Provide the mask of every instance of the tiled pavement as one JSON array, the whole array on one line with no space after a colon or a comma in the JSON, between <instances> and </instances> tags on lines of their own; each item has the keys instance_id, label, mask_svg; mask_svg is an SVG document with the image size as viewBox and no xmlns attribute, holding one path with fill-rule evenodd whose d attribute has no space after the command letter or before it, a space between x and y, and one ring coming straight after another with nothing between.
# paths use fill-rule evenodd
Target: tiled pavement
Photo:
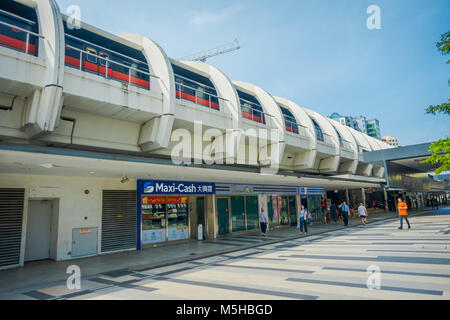
<instances>
[{"instance_id":1,"label":"tiled pavement","mask_svg":"<svg viewBox=\"0 0 450 320\"><path fill-rule=\"evenodd\" d=\"M318 299L450 299L450 207L439 212L411 217L412 229L398 230L398 220L382 221L368 225L333 231L302 238L291 239L275 243L259 241L258 246L214 255L203 258L194 258L188 261L159 267L140 267L94 275L83 279L79 291L68 290L64 282L37 288L19 290L13 293L0 295L0 299L46 299L50 300L69 299L170 299L230 300ZM368 278L367 267L376 265L381 269L381 290L368 290L366 283ZM253 241L259 236L242 236Z\"/></svg>"}]
</instances>

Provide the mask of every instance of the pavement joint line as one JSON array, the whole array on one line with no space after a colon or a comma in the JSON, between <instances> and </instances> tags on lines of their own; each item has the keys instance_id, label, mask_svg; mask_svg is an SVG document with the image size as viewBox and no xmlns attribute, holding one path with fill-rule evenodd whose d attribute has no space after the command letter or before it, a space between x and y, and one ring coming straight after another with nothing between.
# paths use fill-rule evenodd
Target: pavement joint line
<instances>
[{"instance_id":1,"label":"pavement joint line","mask_svg":"<svg viewBox=\"0 0 450 320\"><path fill-rule=\"evenodd\" d=\"M365 229L367 225L376 226L394 220L398 220L398 214L392 217L374 218L366 223L365 227L362 222L358 222L354 225L345 226L341 226L331 230L327 228L324 230L320 230L316 233L310 234L306 236L297 235L283 238L279 236L279 239L269 240L268 238L266 242L245 245L234 248L211 252L201 255L191 256L187 256L144 266L123 268L115 270L111 270L106 273L115 273L129 271L136 273L144 270L149 271L156 268L172 266L177 264L199 260L203 259L227 254L248 249L261 247L273 244L295 240L306 239L309 237L320 236L312 239L301 241L301 244L308 242L309 243L329 237L325 234L331 234L336 231L349 230L353 232L358 228ZM15 290L14 293L8 292L0 293L0 301L2 296L9 296L13 294L23 294L24 292L28 292L51 287L49 284L41 284L39 285L22 289ZM414 212L409 214L409 217L420 217L431 212L432 211L421 211L419 212ZM103 273L98 273L93 275L88 276L83 280L88 280L100 277L106 275ZM53 282L54 286L60 285L67 282L62 280ZM138 281L150 278L153 278L158 275L153 275L146 278L137 279L132 281ZM95 291L107 288L108 287L96 289Z\"/></svg>"}]
</instances>

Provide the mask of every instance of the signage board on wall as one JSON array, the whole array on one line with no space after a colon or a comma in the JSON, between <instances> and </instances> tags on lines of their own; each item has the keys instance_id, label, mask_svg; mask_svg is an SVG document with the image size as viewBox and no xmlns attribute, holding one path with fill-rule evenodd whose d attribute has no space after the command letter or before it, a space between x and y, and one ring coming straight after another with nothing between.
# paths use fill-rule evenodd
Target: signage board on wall
<instances>
[{"instance_id":1,"label":"signage board on wall","mask_svg":"<svg viewBox=\"0 0 450 320\"><path fill-rule=\"evenodd\" d=\"M142 244L148 244L153 243L164 242L166 238L166 229L155 229L153 230L143 230L142 233Z\"/></svg>"},{"instance_id":2,"label":"signage board on wall","mask_svg":"<svg viewBox=\"0 0 450 320\"><path fill-rule=\"evenodd\" d=\"M209 183L185 182L161 181L148 181L138 180L138 190L139 194L179 194L183 195L208 194L215 194L215 184Z\"/></svg>"},{"instance_id":3,"label":"signage board on wall","mask_svg":"<svg viewBox=\"0 0 450 320\"><path fill-rule=\"evenodd\" d=\"M324 188L310 187L299 187L299 194L302 195L322 195L325 193L325 189Z\"/></svg>"},{"instance_id":4,"label":"signage board on wall","mask_svg":"<svg viewBox=\"0 0 450 320\"><path fill-rule=\"evenodd\" d=\"M171 241L176 240L180 240L189 239L189 227L175 227L173 228L169 228L168 231L168 240Z\"/></svg>"}]
</instances>

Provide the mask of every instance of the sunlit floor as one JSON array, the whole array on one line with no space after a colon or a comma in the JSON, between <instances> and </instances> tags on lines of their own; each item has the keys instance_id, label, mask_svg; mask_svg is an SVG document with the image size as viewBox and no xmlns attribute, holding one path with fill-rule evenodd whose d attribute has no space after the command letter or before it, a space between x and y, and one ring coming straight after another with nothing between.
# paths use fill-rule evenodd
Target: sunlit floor
<instances>
[{"instance_id":1,"label":"sunlit floor","mask_svg":"<svg viewBox=\"0 0 450 320\"><path fill-rule=\"evenodd\" d=\"M108 273L81 281L81 290L70 291L64 284L8 296L2 299L167 299L171 300L184 299L219 300L262 299L266 300L289 299L450 299L450 209L433 214L409 218L413 229L398 230L399 222L395 220L350 228L304 238L259 247L155 269L133 270ZM381 273L371 273L377 269Z\"/></svg>"}]
</instances>

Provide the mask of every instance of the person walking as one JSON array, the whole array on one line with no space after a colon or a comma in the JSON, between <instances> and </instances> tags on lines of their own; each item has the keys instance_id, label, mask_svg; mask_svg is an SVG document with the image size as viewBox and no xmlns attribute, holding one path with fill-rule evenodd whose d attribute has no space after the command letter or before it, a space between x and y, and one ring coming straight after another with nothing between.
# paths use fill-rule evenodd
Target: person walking
<instances>
[{"instance_id":1,"label":"person walking","mask_svg":"<svg viewBox=\"0 0 450 320\"><path fill-rule=\"evenodd\" d=\"M411 228L408 218L408 214L407 210L408 208L407 204L403 202L402 198L398 198L398 205L397 207L400 219L400 227L397 229L402 230L403 228L403 219L405 219L408 225L408 229L412 229Z\"/></svg>"},{"instance_id":2,"label":"person walking","mask_svg":"<svg viewBox=\"0 0 450 320\"><path fill-rule=\"evenodd\" d=\"M323 222L326 223L327 223L327 210L326 201L323 197L321 203L321 207L323 218Z\"/></svg>"},{"instance_id":3,"label":"person walking","mask_svg":"<svg viewBox=\"0 0 450 320\"><path fill-rule=\"evenodd\" d=\"M341 214L343 218L344 225L347 226L348 226L348 216L350 208L346 202L345 200L341 205L340 207L341 211Z\"/></svg>"},{"instance_id":4,"label":"person walking","mask_svg":"<svg viewBox=\"0 0 450 320\"><path fill-rule=\"evenodd\" d=\"M268 220L266 214L264 213L264 209L261 209L260 216L260 220L261 232L262 236L266 237L265 236L267 230Z\"/></svg>"},{"instance_id":5,"label":"person walking","mask_svg":"<svg viewBox=\"0 0 450 320\"><path fill-rule=\"evenodd\" d=\"M306 237L308 230L307 232L308 216L308 210L304 208L306 207L303 205L301 205L301 208L299 216L299 233L301 234L303 233Z\"/></svg>"},{"instance_id":6,"label":"person walking","mask_svg":"<svg viewBox=\"0 0 450 320\"><path fill-rule=\"evenodd\" d=\"M366 207L362 204L364 203L360 203L360 207L359 205L358 209L360 217L361 218L364 225L366 225L368 213L367 214L367 210Z\"/></svg>"},{"instance_id":7,"label":"person walking","mask_svg":"<svg viewBox=\"0 0 450 320\"><path fill-rule=\"evenodd\" d=\"M337 211L338 209L334 202L333 201L330 207L331 219L332 219L334 224L336 224L337 220Z\"/></svg>"}]
</instances>

